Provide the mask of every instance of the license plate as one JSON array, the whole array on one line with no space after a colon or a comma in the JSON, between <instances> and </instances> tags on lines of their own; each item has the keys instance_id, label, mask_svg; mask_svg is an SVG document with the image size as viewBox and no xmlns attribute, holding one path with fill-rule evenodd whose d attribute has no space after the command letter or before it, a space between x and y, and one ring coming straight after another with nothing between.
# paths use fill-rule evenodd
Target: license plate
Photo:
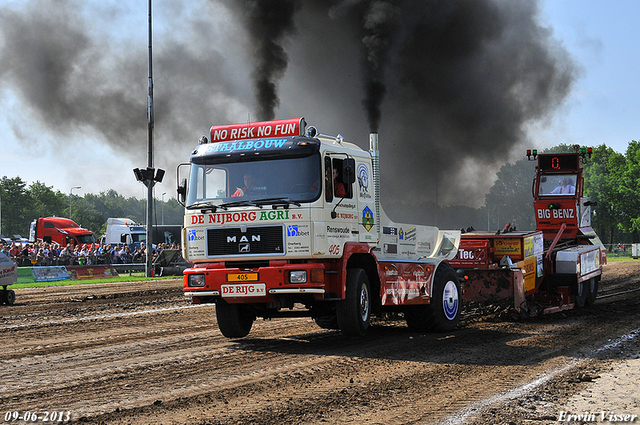
<instances>
[{"instance_id":1,"label":"license plate","mask_svg":"<svg viewBox=\"0 0 640 425\"><path fill-rule=\"evenodd\" d=\"M221 286L222 292L222 297L247 297L266 296L266 284L262 283L251 283L249 284L223 285Z\"/></svg>"},{"instance_id":2,"label":"license plate","mask_svg":"<svg viewBox=\"0 0 640 425\"><path fill-rule=\"evenodd\" d=\"M230 282L245 282L258 281L258 273L232 273L227 275L227 281Z\"/></svg>"}]
</instances>

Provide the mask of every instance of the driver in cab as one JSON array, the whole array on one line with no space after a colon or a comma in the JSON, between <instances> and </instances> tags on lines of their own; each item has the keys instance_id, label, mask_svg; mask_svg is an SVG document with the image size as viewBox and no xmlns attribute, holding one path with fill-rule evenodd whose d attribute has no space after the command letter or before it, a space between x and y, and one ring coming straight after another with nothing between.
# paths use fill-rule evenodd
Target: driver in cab
<instances>
[{"instance_id":1,"label":"driver in cab","mask_svg":"<svg viewBox=\"0 0 640 425\"><path fill-rule=\"evenodd\" d=\"M251 189L255 187L255 179L253 175L248 173L244 175L244 187L240 188L238 187L236 191L232 194L232 197L240 197L251 194Z\"/></svg>"}]
</instances>

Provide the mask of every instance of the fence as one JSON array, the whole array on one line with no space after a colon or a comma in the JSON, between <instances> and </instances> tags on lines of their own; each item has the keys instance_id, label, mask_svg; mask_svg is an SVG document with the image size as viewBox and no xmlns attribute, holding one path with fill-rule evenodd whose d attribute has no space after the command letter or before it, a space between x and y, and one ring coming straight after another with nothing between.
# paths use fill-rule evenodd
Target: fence
<instances>
[{"instance_id":1,"label":"fence","mask_svg":"<svg viewBox=\"0 0 640 425\"><path fill-rule=\"evenodd\" d=\"M612 258L623 257L627 257L638 258L640 253L640 244L625 244L619 243L617 244L605 244L607 251L607 256Z\"/></svg>"}]
</instances>

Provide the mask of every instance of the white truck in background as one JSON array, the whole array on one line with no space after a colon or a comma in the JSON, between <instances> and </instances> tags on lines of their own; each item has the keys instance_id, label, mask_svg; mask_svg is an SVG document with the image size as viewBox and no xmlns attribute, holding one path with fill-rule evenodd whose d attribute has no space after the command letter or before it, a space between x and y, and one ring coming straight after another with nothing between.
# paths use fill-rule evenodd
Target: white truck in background
<instances>
[{"instance_id":1,"label":"white truck in background","mask_svg":"<svg viewBox=\"0 0 640 425\"><path fill-rule=\"evenodd\" d=\"M108 218L107 223L107 227L105 233L101 238L101 242L113 245L122 244L126 244L132 249L140 246L141 242L146 242L146 231L145 227L128 218Z\"/></svg>"}]
</instances>

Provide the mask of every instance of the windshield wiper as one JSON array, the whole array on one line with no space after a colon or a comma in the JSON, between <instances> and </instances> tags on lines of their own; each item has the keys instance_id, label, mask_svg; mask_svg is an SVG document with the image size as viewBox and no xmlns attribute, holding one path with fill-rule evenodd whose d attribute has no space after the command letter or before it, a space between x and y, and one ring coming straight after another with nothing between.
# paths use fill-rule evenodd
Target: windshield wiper
<instances>
[{"instance_id":1,"label":"windshield wiper","mask_svg":"<svg viewBox=\"0 0 640 425\"><path fill-rule=\"evenodd\" d=\"M219 205L219 207L225 209L225 210L230 207L243 206L256 206L260 208L262 208L261 204L260 204L255 201L247 200L240 200L242 201L238 201L230 202Z\"/></svg>"},{"instance_id":2,"label":"windshield wiper","mask_svg":"<svg viewBox=\"0 0 640 425\"><path fill-rule=\"evenodd\" d=\"M216 212L219 207L226 210L225 206L212 204L211 201L202 201L194 203L186 207L190 210L197 209L201 209L202 213L206 213L208 211L212 211L210 212L214 213Z\"/></svg>"},{"instance_id":3,"label":"windshield wiper","mask_svg":"<svg viewBox=\"0 0 640 425\"><path fill-rule=\"evenodd\" d=\"M301 204L288 198L267 198L253 201L258 205L265 205L272 204L274 209L278 206L284 206L282 207L287 208L292 204L297 206L301 206Z\"/></svg>"}]
</instances>

